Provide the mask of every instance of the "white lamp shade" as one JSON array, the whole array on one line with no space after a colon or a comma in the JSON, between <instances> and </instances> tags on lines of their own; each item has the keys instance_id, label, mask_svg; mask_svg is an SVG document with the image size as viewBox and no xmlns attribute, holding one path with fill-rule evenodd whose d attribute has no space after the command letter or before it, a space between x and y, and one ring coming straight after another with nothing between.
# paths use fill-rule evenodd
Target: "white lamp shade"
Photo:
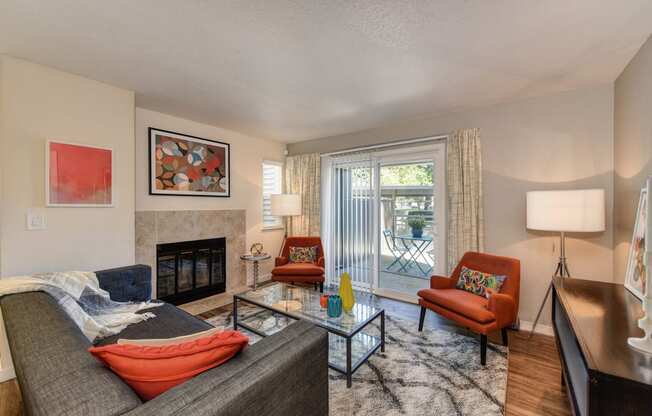
<instances>
[{"instance_id":1,"label":"white lamp shade","mask_svg":"<svg viewBox=\"0 0 652 416\"><path fill-rule=\"evenodd\" d=\"M296 194L272 194L271 197L271 214L277 216L294 216L301 215L301 199L300 195Z\"/></svg>"},{"instance_id":2,"label":"white lamp shade","mask_svg":"<svg viewBox=\"0 0 652 416\"><path fill-rule=\"evenodd\" d=\"M597 232L605 230L605 197L603 189L588 189L582 190L540 191L527 192L526 200L527 208L527 228L533 230L571 232Z\"/></svg>"}]
</instances>

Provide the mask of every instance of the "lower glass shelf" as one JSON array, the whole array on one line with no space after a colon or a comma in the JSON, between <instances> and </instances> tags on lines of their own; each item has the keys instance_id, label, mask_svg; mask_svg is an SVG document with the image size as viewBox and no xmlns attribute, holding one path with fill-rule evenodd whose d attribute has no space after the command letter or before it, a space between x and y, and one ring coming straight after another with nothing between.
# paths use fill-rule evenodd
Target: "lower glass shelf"
<instances>
[{"instance_id":1,"label":"lower glass shelf","mask_svg":"<svg viewBox=\"0 0 652 416\"><path fill-rule=\"evenodd\" d=\"M352 370L354 370L365 361L372 352L381 345L380 337L374 336L361 331L351 338L351 354ZM340 336L329 332L329 365L342 372L346 372L346 338Z\"/></svg>"}]
</instances>

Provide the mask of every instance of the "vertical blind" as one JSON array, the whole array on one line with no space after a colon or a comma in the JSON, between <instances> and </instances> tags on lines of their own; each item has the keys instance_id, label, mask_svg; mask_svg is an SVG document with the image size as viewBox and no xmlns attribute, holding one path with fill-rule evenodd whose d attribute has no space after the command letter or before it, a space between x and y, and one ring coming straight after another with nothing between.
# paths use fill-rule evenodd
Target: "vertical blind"
<instances>
[{"instance_id":1,"label":"vertical blind","mask_svg":"<svg viewBox=\"0 0 652 416\"><path fill-rule=\"evenodd\" d=\"M282 218L271 214L271 200L270 195L275 194L280 194L282 189L282 165L278 163L264 161L262 170L263 176L263 227L268 228L282 226Z\"/></svg>"},{"instance_id":2,"label":"vertical blind","mask_svg":"<svg viewBox=\"0 0 652 416\"><path fill-rule=\"evenodd\" d=\"M334 284L338 282L342 273L347 272L351 277L353 285L360 288L371 288L375 267L374 245L375 233L374 221L375 215L375 177L371 156L367 154L332 158L330 172L330 199L329 203L330 221L330 237L328 241L330 254L327 258L328 275Z\"/></svg>"}]
</instances>

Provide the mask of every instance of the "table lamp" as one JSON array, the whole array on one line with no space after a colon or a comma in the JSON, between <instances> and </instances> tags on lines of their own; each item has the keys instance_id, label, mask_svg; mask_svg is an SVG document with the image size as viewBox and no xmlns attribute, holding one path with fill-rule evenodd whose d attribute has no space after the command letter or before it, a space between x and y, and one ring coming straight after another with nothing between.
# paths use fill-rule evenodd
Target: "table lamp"
<instances>
[{"instance_id":1,"label":"table lamp","mask_svg":"<svg viewBox=\"0 0 652 416\"><path fill-rule=\"evenodd\" d=\"M302 211L301 196L298 194L271 194L271 214L276 216L287 217L301 215ZM283 242L280 249L279 256L281 255L284 245L288 235L287 228L287 222L284 217L284 230L285 230Z\"/></svg>"},{"instance_id":2,"label":"table lamp","mask_svg":"<svg viewBox=\"0 0 652 416\"><path fill-rule=\"evenodd\" d=\"M560 255L554 276L570 277L565 250L565 233L570 232L575 233L600 232L605 230L605 197L603 189L584 189L578 190L532 191L526 193L527 229L531 230L556 232L560 233ZM552 287L551 281L532 327L531 336L535 329Z\"/></svg>"}]
</instances>

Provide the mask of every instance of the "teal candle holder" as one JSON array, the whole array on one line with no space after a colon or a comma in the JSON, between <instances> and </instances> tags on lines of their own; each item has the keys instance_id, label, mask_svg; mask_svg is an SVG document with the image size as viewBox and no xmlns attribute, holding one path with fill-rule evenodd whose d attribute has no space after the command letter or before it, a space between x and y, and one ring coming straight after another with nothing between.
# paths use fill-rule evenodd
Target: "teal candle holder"
<instances>
[{"instance_id":1,"label":"teal candle holder","mask_svg":"<svg viewBox=\"0 0 652 416\"><path fill-rule=\"evenodd\" d=\"M342 298L338 295L331 295L328 299L327 313L329 317L334 318L341 316L342 312Z\"/></svg>"}]
</instances>

